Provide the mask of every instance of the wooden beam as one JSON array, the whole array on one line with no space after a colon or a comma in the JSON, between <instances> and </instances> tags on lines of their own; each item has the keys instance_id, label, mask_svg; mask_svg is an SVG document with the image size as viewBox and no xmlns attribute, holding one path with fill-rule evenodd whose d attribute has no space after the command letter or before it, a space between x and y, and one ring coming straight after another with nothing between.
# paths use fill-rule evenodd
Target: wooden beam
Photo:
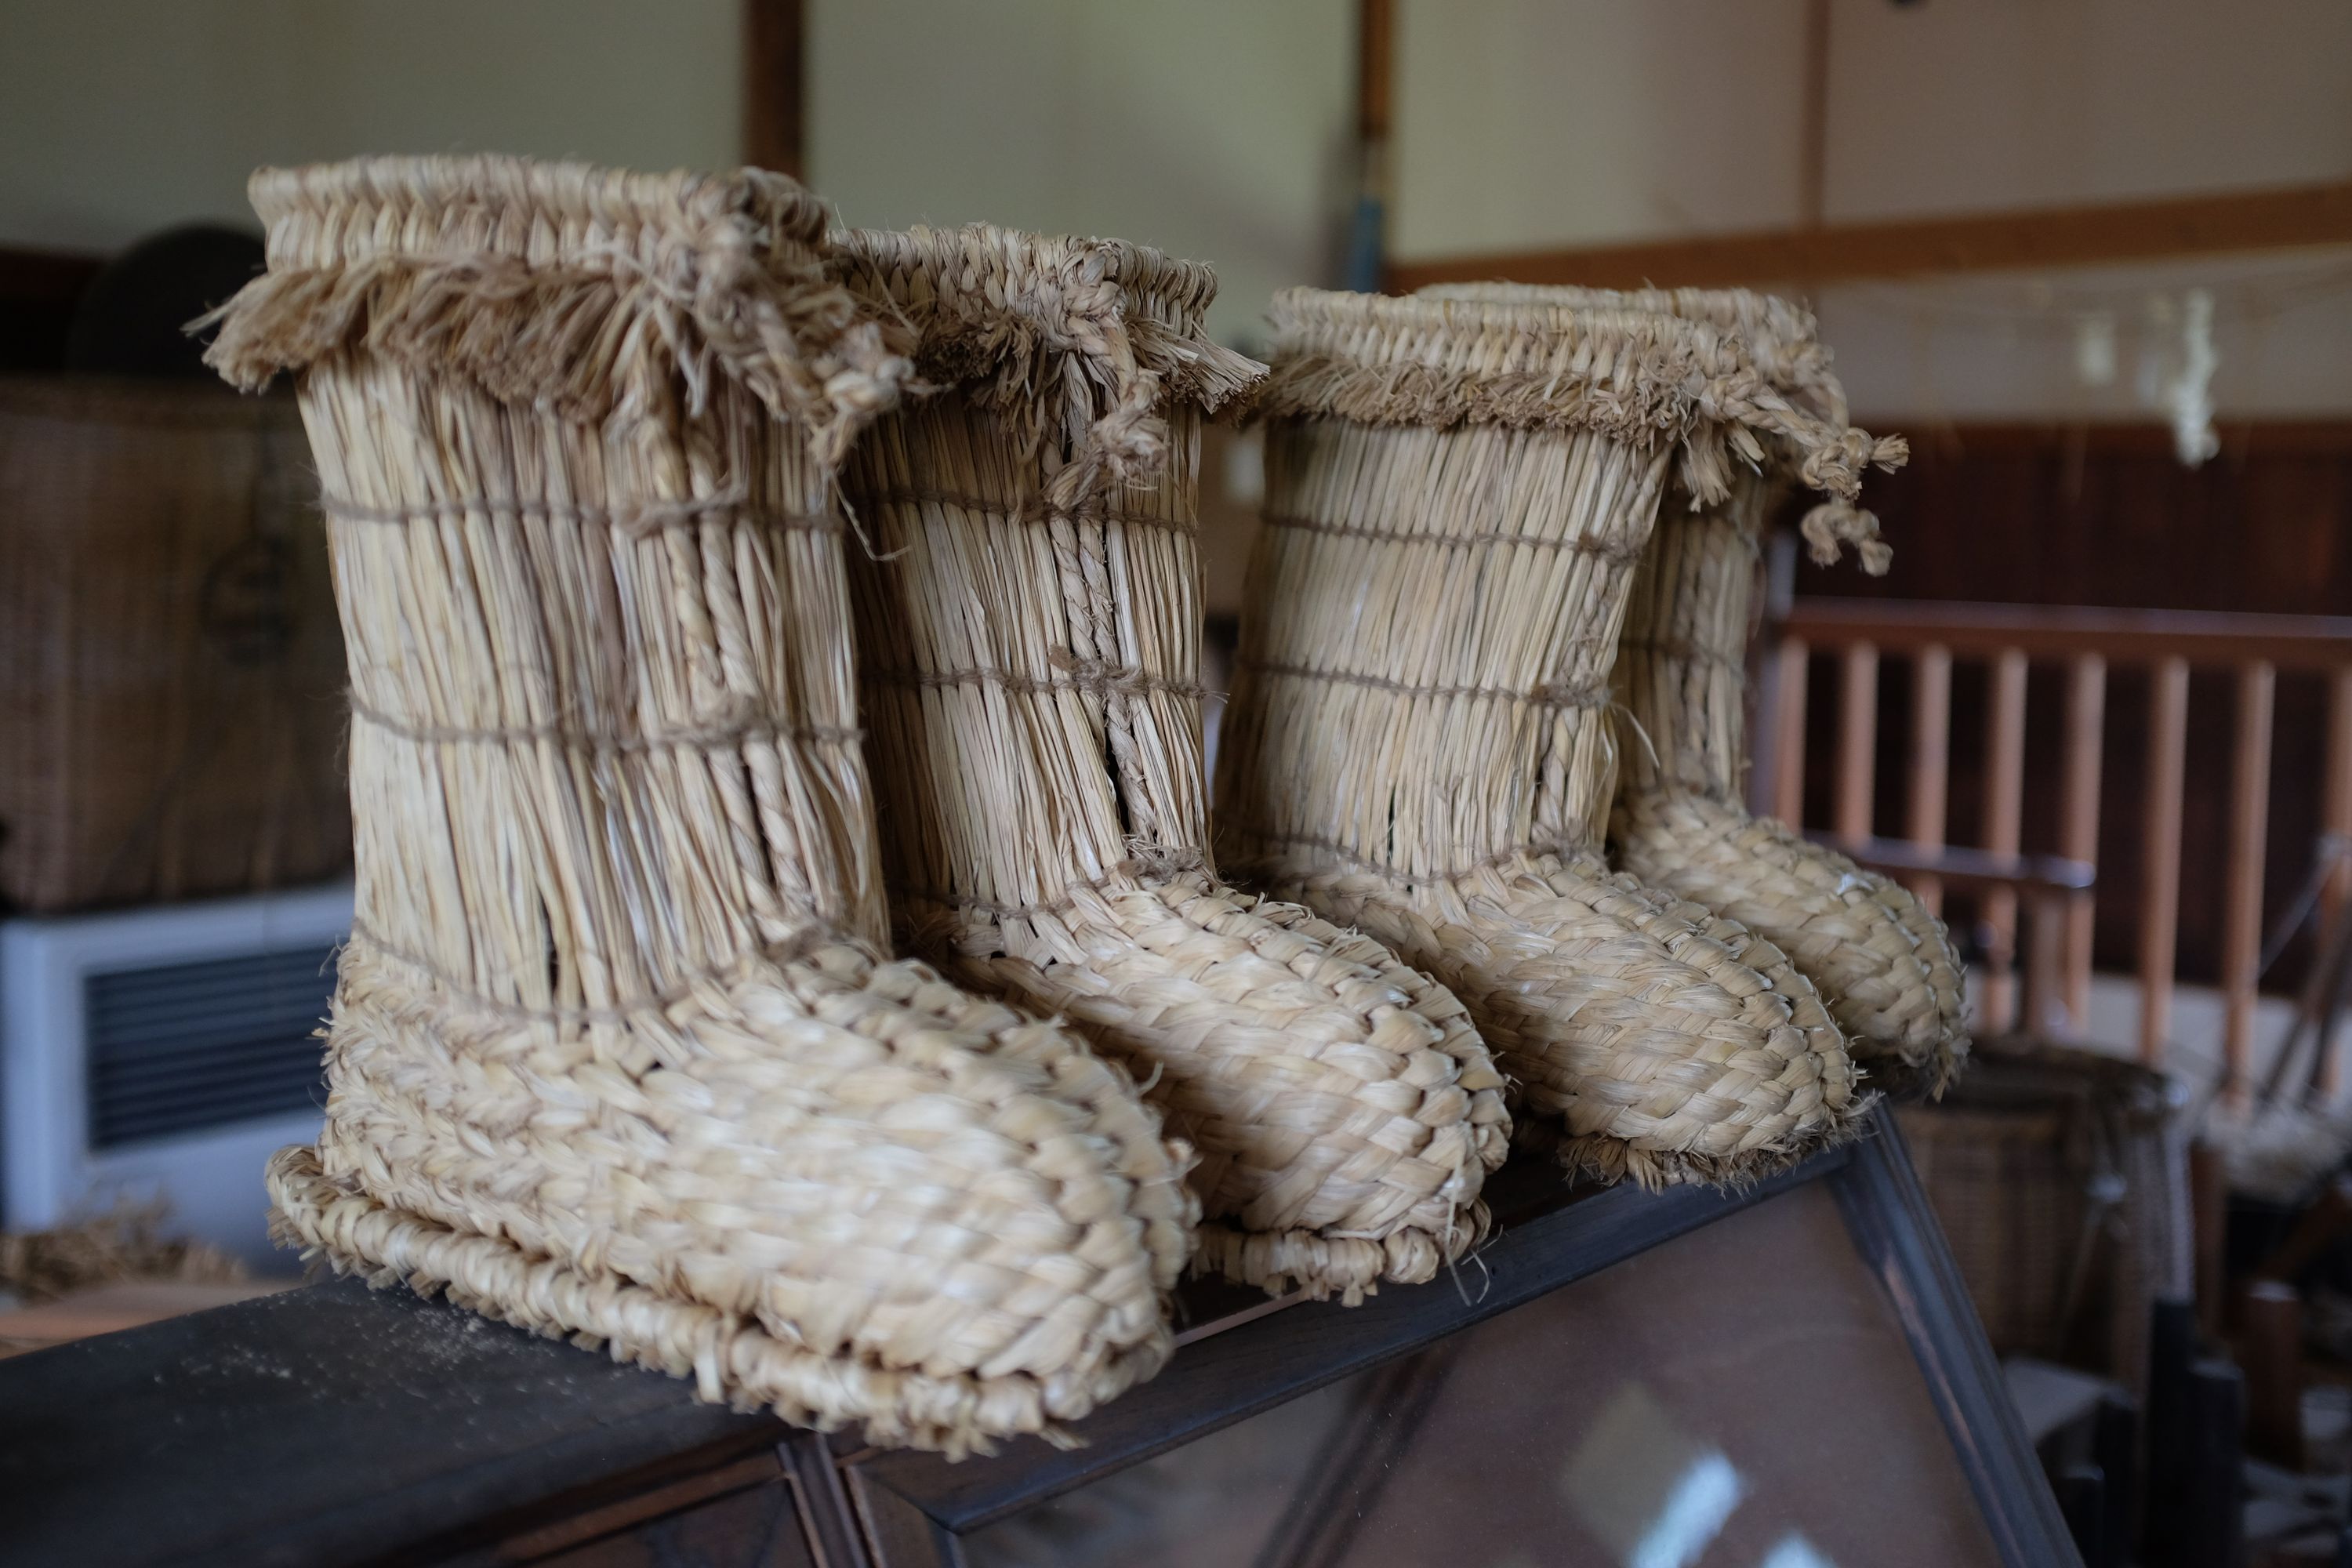
<instances>
[{"instance_id":1,"label":"wooden beam","mask_svg":"<svg viewBox=\"0 0 2352 1568\"><path fill-rule=\"evenodd\" d=\"M1870 279L2140 262L2209 254L2352 244L2352 179L2325 184L2135 202L1712 236L1595 247L1454 257L1393 263L1387 273L1391 291L1405 293L1433 283L1490 280L1601 287L1677 287Z\"/></svg>"},{"instance_id":2,"label":"wooden beam","mask_svg":"<svg viewBox=\"0 0 2352 1568\"><path fill-rule=\"evenodd\" d=\"M804 174L804 37L803 0L742 0L744 75L743 87L743 143L746 163L801 178Z\"/></svg>"},{"instance_id":3,"label":"wooden beam","mask_svg":"<svg viewBox=\"0 0 2352 1568\"><path fill-rule=\"evenodd\" d=\"M1390 134L1392 100L1394 22L1392 0L1359 0L1358 56L1358 139L1364 143L1384 142Z\"/></svg>"},{"instance_id":4,"label":"wooden beam","mask_svg":"<svg viewBox=\"0 0 2352 1568\"><path fill-rule=\"evenodd\" d=\"M1804 58L1801 95L1799 159L1799 224L1803 229L1818 230L1825 221L1826 162L1828 144L1828 85L1831 52L1831 0L1808 0L1804 26Z\"/></svg>"}]
</instances>

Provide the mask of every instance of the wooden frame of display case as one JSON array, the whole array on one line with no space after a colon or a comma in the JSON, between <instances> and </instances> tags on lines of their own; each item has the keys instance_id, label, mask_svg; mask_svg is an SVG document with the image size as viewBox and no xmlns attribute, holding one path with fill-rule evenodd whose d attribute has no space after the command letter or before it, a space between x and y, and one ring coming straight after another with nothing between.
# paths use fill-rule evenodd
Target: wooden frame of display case
<instances>
[{"instance_id":1,"label":"wooden frame of display case","mask_svg":"<svg viewBox=\"0 0 2352 1568\"><path fill-rule=\"evenodd\" d=\"M1189 1327L1170 1369L1080 1425L1078 1449L1024 1440L992 1458L952 1463L928 1454L887 1453L695 1403L687 1386L395 1291L374 1295L350 1282L324 1285L0 1363L0 1555L16 1563L612 1563L694 1560L834 1568L945 1568L963 1563L961 1538L1019 1510L1201 1437L1348 1375L1406 1360L1469 1327L1811 1182L1829 1183L1855 1249L1886 1295L2001 1559L2017 1567L2075 1561L2071 1541L1890 1118L1880 1114L1864 1138L1745 1191L1572 1189L1544 1164L1514 1164L1489 1186L1501 1233L1480 1255L1478 1282L1388 1289L1358 1307L1255 1298L1204 1283L1183 1296Z\"/></svg>"}]
</instances>

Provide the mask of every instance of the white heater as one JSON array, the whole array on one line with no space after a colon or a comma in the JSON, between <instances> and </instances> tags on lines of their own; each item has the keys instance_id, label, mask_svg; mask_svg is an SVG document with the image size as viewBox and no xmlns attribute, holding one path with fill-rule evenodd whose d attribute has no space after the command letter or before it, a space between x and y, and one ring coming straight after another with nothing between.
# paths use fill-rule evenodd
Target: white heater
<instances>
[{"instance_id":1,"label":"white heater","mask_svg":"<svg viewBox=\"0 0 2352 1568\"><path fill-rule=\"evenodd\" d=\"M0 1214L10 1230L46 1228L100 1212L124 1198L169 1204L168 1233L205 1239L272 1273L292 1267L267 1240L263 1163L280 1146L316 1138L323 1102L320 1028L333 985L332 952L350 930L353 896L349 883L159 908L0 922Z\"/></svg>"}]
</instances>

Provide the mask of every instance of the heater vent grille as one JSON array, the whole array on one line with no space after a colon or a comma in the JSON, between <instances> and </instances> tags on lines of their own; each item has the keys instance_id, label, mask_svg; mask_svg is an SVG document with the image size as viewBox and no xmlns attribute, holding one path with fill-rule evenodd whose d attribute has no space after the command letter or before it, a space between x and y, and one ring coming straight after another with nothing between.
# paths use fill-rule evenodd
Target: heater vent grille
<instances>
[{"instance_id":1,"label":"heater vent grille","mask_svg":"<svg viewBox=\"0 0 2352 1568\"><path fill-rule=\"evenodd\" d=\"M320 944L155 966L93 973L84 976L89 1145L96 1150L284 1114L324 1103L321 1044L315 1037L333 986L332 946Z\"/></svg>"}]
</instances>

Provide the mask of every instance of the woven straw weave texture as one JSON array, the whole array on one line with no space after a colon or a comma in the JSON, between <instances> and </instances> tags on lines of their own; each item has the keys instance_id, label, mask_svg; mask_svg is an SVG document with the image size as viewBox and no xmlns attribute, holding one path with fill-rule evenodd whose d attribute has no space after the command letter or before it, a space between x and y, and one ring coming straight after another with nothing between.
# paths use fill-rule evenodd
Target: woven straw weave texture
<instances>
[{"instance_id":1,"label":"woven straw weave texture","mask_svg":"<svg viewBox=\"0 0 2352 1568\"><path fill-rule=\"evenodd\" d=\"M1201 1159L1192 1177L1204 1207L1199 1266L1253 1285L1355 1300L1382 1280L1426 1280L1475 1240L1485 1221L1477 1192L1508 1143L1499 1076L1458 1001L1378 946L1294 906L1257 903L1222 884L1206 855L1195 484L1200 420L1262 372L1202 334L1213 275L1137 246L971 229L852 236L851 287L916 329L918 373L940 392L880 421L852 455L845 488L877 558L856 567L861 662L893 903L912 943L965 984L1071 1022L1134 1075Z\"/></svg>"},{"instance_id":2,"label":"woven straw weave texture","mask_svg":"<svg viewBox=\"0 0 2352 1568\"><path fill-rule=\"evenodd\" d=\"M1220 849L1245 879L1377 938L1458 993L1526 1097L1522 1123L1575 1168L1650 1183L1756 1177L1841 1134L1859 1110L1850 1060L1814 990L1769 942L1712 912L1608 871L1598 856L1616 767L1609 680L1632 578L1672 468L1696 491L1718 497L1762 434L1788 433L1818 449L1817 478L1846 496L1854 483L1833 432L1771 394L1740 346L1702 325L1646 314L1373 299L1296 290L1276 301L1274 378L1261 405L1269 422L1266 506L1220 766Z\"/></svg>"},{"instance_id":3,"label":"woven straw weave texture","mask_svg":"<svg viewBox=\"0 0 2352 1568\"><path fill-rule=\"evenodd\" d=\"M281 1234L340 1269L443 1292L486 1313L695 1380L700 1394L824 1427L861 1421L876 1441L965 1450L1008 1433L1051 1433L1160 1366L1171 1346L1163 1314L1195 1213L1156 1116L1071 1034L957 991L919 964L886 962L870 782L858 743L835 460L861 424L896 399L908 369L890 335L824 274L824 209L778 175L654 176L481 158L376 161L256 176L270 269L226 308L213 361L237 383L294 370L323 487L351 676L359 911L328 1030L329 1120L319 1146L285 1151L268 1173Z\"/></svg>"}]
</instances>

